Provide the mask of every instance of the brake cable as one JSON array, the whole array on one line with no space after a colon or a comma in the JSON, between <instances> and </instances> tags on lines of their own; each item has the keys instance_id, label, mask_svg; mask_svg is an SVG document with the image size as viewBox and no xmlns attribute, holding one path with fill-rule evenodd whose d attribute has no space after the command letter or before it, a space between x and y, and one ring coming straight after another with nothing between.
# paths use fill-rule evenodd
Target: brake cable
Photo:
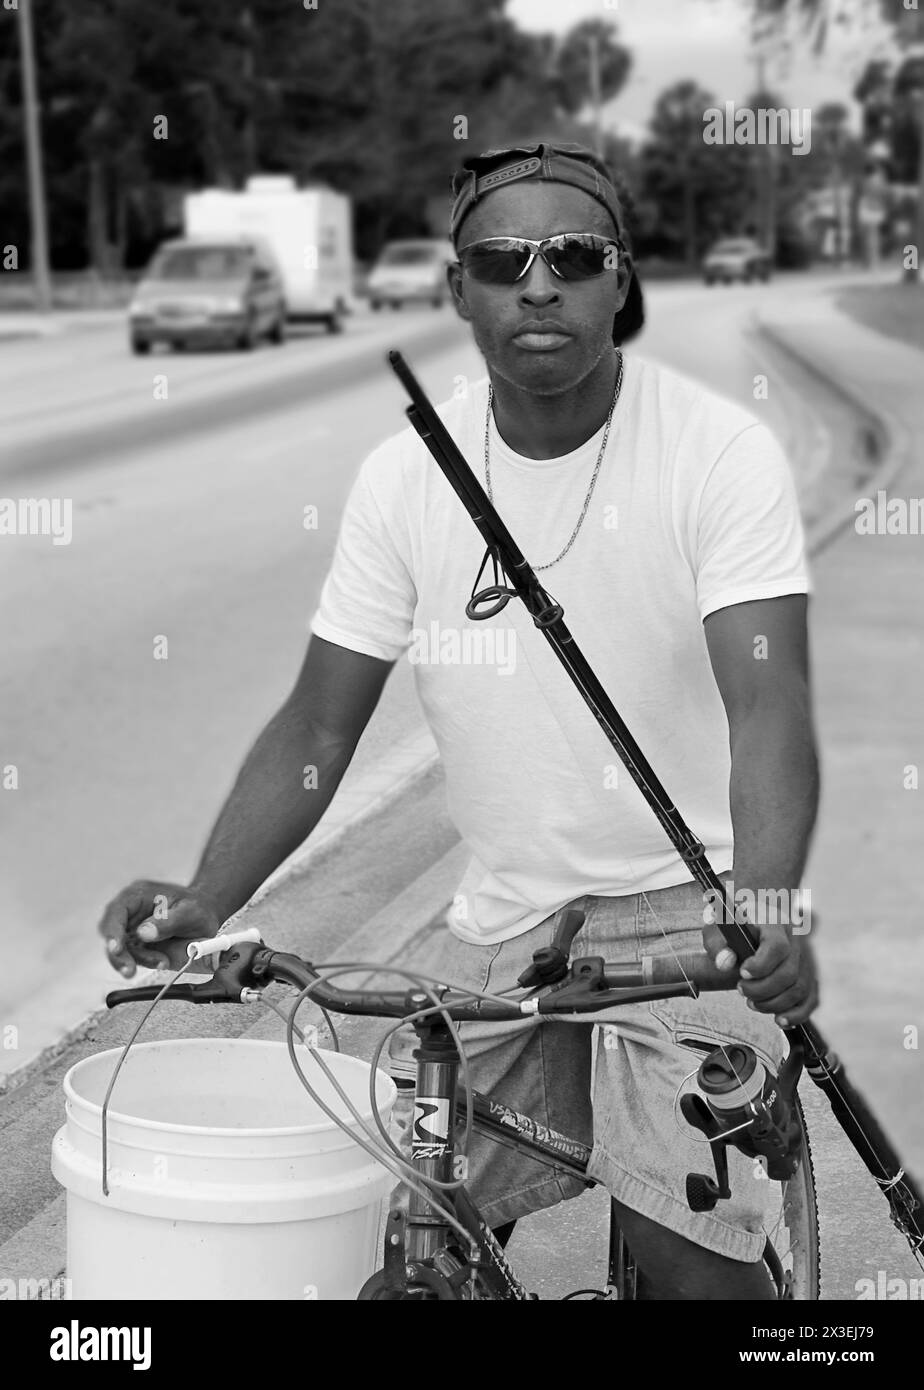
<instances>
[{"instance_id":1,"label":"brake cable","mask_svg":"<svg viewBox=\"0 0 924 1390\"><path fill-rule=\"evenodd\" d=\"M117 1078L131 1048L156 1006L163 998L167 990L173 987L195 958L191 956L166 983L151 1002L126 1043L113 1070L101 1107L101 1143L102 1191L105 1197L110 1196L108 1181L108 1109L111 1095Z\"/></svg>"},{"instance_id":2,"label":"brake cable","mask_svg":"<svg viewBox=\"0 0 924 1390\"><path fill-rule=\"evenodd\" d=\"M466 1247L472 1246L472 1236L451 1212L428 1189L436 1182L423 1176L408 1164L386 1152L378 1138L369 1129L364 1118L355 1107L315 1049L309 1049L334 1089L361 1130L365 1139L351 1130L351 1137L362 1149L379 1162L394 1176L417 1192L445 1222L461 1235ZM294 1018L300 1004L321 981L314 981L299 993L293 1005L286 1031L286 1041L290 1057L297 1077L316 1105L330 1118L342 1128L342 1121L335 1111L326 1105L307 1080L295 1056L293 1037ZM436 1000L437 1010L443 1013L449 1027L451 1021ZM428 986L423 986L424 993L435 999ZM342 973L355 973L356 966Z\"/></svg>"},{"instance_id":3,"label":"brake cable","mask_svg":"<svg viewBox=\"0 0 924 1390\"><path fill-rule=\"evenodd\" d=\"M393 1027L388 1029L375 1048L370 1075L370 1096L374 1118L389 1147L395 1151L402 1162L407 1162L387 1134L381 1121L374 1092L374 1078L379 1059L390 1036L408 1023L438 1013L442 1014L459 1053L463 1087L466 1098L466 1116L462 1153L466 1154L471 1135L473 1114L472 1090L469 1065L456 1023L447 1013L444 1006L426 986L433 985L447 989L466 997L491 1001L508 1005L514 1002L487 991L456 987L434 976L391 965L371 965L367 963L347 963L313 964L313 970L327 972L323 978L325 982L343 974L351 974L361 971L373 974L398 974L420 988L434 1000L434 1005L398 1020ZM421 1180L437 1188L451 1190L461 1187L465 1180L461 1179L443 1182L428 1177ZM315 981L308 989L316 989L320 981Z\"/></svg>"}]
</instances>

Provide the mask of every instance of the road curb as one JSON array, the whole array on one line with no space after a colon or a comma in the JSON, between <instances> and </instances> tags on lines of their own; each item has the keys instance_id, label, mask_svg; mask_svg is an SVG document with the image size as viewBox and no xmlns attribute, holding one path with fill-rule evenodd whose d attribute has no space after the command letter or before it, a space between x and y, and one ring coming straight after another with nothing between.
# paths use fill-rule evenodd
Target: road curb
<instances>
[{"instance_id":1,"label":"road curb","mask_svg":"<svg viewBox=\"0 0 924 1390\"><path fill-rule=\"evenodd\" d=\"M885 407L861 400L851 388L832 371L819 364L804 348L800 348L797 329L791 333L764 319L758 311L756 315L756 331L796 360L799 366L844 401L853 414L871 425L871 451L879 458L863 485L873 491L880 488L888 489L906 465L910 449L911 433L894 413ZM857 491L846 491L834 501L831 516L807 529L807 549L813 559L830 545L856 518Z\"/></svg>"},{"instance_id":2,"label":"road curb","mask_svg":"<svg viewBox=\"0 0 924 1390\"><path fill-rule=\"evenodd\" d=\"M73 331L83 332L109 328L119 325L125 314L113 311L112 316L105 319L94 318L81 322L77 320L70 322L57 319L44 323L37 322L18 325L8 331L0 315L0 345L8 342L56 338L64 337Z\"/></svg>"}]
</instances>

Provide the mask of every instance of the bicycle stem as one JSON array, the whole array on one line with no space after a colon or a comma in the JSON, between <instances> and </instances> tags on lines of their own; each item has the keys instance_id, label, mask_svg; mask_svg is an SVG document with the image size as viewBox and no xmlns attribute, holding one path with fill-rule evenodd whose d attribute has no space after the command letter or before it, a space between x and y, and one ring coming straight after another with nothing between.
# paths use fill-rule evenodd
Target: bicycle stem
<instances>
[{"instance_id":1,"label":"bicycle stem","mask_svg":"<svg viewBox=\"0 0 924 1390\"><path fill-rule=\"evenodd\" d=\"M733 898L709 862L703 845L686 824L564 622L562 607L546 592L400 352L392 350L386 358L411 399L406 416L465 507L488 547L479 577L488 558L502 570L512 588L495 585L473 595L465 611L472 620L492 617L513 597L519 597L558 658L692 876L723 909L717 913L719 930L740 963L757 950L758 939L739 918ZM848 1079L839 1060L815 1025L807 1023L784 1029L790 1047L798 1045L805 1051L805 1069L827 1096L836 1119L886 1196L896 1225L907 1238L918 1262L924 1267L924 1200L866 1103ZM478 611L486 600L493 600L492 608Z\"/></svg>"}]
</instances>

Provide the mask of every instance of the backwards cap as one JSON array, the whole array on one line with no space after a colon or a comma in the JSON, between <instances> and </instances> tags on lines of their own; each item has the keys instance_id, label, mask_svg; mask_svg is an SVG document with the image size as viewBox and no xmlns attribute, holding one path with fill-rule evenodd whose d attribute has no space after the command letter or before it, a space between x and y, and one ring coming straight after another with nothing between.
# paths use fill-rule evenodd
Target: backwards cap
<instances>
[{"instance_id":1,"label":"backwards cap","mask_svg":"<svg viewBox=\"0 0 924 1390\"><path fill-rule=\"evenodd\" d=\"M611 214L619 236L623 233L622 210L618 194L605 164L593 151L581 145L569 143L561 144L542 143L534 147L518 147L486 151L465 160L452 179L453 204L450 225L450 236L454 241L464 218L478 200L497 188L519 179L532 178L569 184L587 192L605 206Z\"/></svg>"},{"instance_id":2,"label":"backwards cap","mask_svg":"<svg viewBox=\"0 0 924 1390\"><path fill-rule=\"evenodd\" d=\"M465 160L452 179L453 204L450 222L450 236L454 243L463 220L477 201L497 188L519 179L534 178L569 184L587 192L607 208L615 224L618 242L626 247L625 224L621 202L606 165L591 149L577 144L542 143L534 147L517 147L486 151ZM637 273L633 264L624 305L614 317L613 344L620 345L636 335L644 324L644 302Z\"/></svg>"}]
</instances>

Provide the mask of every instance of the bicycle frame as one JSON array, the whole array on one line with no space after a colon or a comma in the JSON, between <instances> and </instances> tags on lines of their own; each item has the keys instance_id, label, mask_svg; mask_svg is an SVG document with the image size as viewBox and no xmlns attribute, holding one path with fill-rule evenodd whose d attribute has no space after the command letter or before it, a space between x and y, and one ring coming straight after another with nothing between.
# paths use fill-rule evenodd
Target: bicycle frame
<instances>
[{"instance_id":1,"label":"bicycle frame","mask_svg":"<svg viewBox=\"0 0 924 1390\"><path fill-rule=\"evenodd\" d=\"M453 1287L468 1278L473 1264L494 1298L520 1301L530 1297L513 1273L500 1246L464 1186L447 1195L457 1217L471 1235L478 1257L452 1268L447 1246L458 1239L421 1193L410 1191L407 1213L393 1208L386 1227L384 1271L386 1286L396 1291L416 1282L424 1283L439 1295L441 1283L448 1298ZM458 1169L455 1142L460 1125L459 1053L446 1022L439 1017L414 1024L418 1037L415 1113L411 1128L412 1163L424 1178L447 1182L467 1175ZM478 1092L472 1092L472 1125L479 1133L594 1186L587 1174L592 1149Z\"/></svg>"}]
</instances>

